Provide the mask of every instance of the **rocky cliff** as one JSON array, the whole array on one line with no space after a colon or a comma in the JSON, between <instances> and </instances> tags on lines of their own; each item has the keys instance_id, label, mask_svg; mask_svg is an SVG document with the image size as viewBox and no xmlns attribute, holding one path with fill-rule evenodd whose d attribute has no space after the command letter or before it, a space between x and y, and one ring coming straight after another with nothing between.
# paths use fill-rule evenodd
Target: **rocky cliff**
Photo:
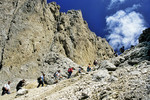
<instances>
[{"instance_id":1,"label":"rocky cliff","mask_svg":"<svg viewBox=\"0 0 150 100\"><path fill-rule=\"evenodd\" d=\"M140 44L142 42L149 42L150 40L150 28L149 28L145 30L144 30L142 34L140 35L139 40Z\"/></svg>"},{"instance_id":2,"label":"rocky cliff","mask_svg":"<svg viewBox=\"0 0 150 100\"><path fill-rule=\"evenodd\" d=\"M6 95L2 97L0 97L2 100L51 100L150 100L150 57L149 53L150 49L150 41L145 41L147 38L147 34L149 34L149 32L145 32L141 35L144 41L139 43L138 45L127 50L122 54L117 57L111 58L112 59L102 61L98 66L92 67L92 71L88 73L84 72L84 71L80 74L76 75L76 76L69 79L63 80L56 84L50 85L44 87L38 88L36 88L37 84L36 80L32 81L26 80L30 83L28 85L24 87L29 92L22 92L26 90L23 90L16 93L15 92L9 95ZM57 58L58 55L53 54L54 58ZM72 72L76 74L76 71Z\"/></svg>"},{"instance_id":3,"label":"rocky cliff","mask_svg":"<svg viewBox=\"0 0 150 100\"><path fill-rule=\"evenodd\" d=\"M93 62L93 60L98 59L98 60L107 59L113 56L114 52L106 40L102 38L95 35L95 33L91 32L88 27L88 24L83 20L81 11L70 10L67 13L59 12L60 6L53 2L48 5L46 0L0 0L0 20L1 25L0 28L0 69L1 69L0 73L4 78L0 77L3 81L5 77L6 78L18 77L34 77L39 75L40 71L44 71L47 70L51 71L54 67L56 71L59 68L69 67L69 65L63 65L65 63L65 57L70 59L76 63L80 65L86 65ZM54 63L57 59L52 56L53 54L58 56L56 57L63 56L61 61L64 61L62 65L58 66L58 64ZM50 57L49 54L52 54Z\"/></svg>"},{"instance_id":4,"label":"rocky cliff","mask_svg":"<svg viewBox=\"0 0 150 100\"><path fill-rule=\"evenodd\" d=\"M0 87L9 80L11 80L11 95L0 96L0 100L85 100L83 99L90 100L150 100L150 50L149 29L145 30L139 38L139 44L127 50L122 54L117 57L114 57L113 56L113 51L106 41L106 40L96 36L94 33L89 30L87 23L83 20L82 16L81 11L77 11L73 10L63 13L59 12L60 7L55 3L46 4L46 1L42 0L0 0L0 19L1 17L0 24L1 22L0 31L1 32L0 39L0 70ZM63 77L63 80L56 84L46 86L40 88L36 88L37 84L36 78L41 75L39 71L43 71L46 75L48 82L51 84L54 82L52 75L59 68ZM96 66L92 67L92 71L88 73L84 71L80 74L76 74L79 65L85 65L92 62L95 59L101 60L102 62ZM15 93L15 87L18 82L21 78L25 78L28 84L28 85L24 87L29 92ZM66 79L67 75L67 70L69 66L77 68L73 72L72 79ZM102 59L112 58L108 60L102 60ZM82 67L85 69L87 67Z\"/></svg>"}]
</instances>

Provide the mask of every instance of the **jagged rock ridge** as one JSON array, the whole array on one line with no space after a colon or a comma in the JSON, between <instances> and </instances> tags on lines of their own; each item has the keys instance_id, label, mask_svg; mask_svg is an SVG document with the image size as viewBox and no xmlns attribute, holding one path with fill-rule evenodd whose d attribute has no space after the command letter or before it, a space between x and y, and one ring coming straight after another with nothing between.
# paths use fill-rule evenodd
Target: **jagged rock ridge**
<instances>
[{"instance_id":1,"label":"jagged rock ridge","mask_svg":"<svg viewBox=\"0 0 150 100\"><path fill-rule=\"evenodd\" d=\"M150 28L149 28L145 30L144 30L142 34L140 35L139 40L140 44L142 42L149 42L150 40Z\"/></svg>"}]
</instances>

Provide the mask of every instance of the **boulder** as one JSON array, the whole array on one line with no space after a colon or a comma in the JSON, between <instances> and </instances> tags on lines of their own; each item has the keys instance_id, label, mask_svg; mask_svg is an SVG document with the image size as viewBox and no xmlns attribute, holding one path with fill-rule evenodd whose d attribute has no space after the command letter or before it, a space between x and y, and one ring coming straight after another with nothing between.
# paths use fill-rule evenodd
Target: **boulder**
<instances>
[{"instance_id":1,"label":"boulder","mask_svg":"<svg viewBox=\"0 0 150 100\"><path fill-rule=\"evenodd\" d=\"M17 96L24 95L28 93L28 90L26 89L21 89L17 91Z\"/></svg>"},{"instance_id":2,"label":"boulder","mask_svg":"<svg viewBox=\"0 0 150 100\"><path fill-rule=\"evenodd\" d=\"M101 68L105 68L109 71L115 71L117 68L115 65L110 62L106 60L102 62L101 63L100 69Z\"/></svg>"},{"instance_id":3,"label":"boulder","mask_svg":"<svg viewBox=\"0 0 150 100\"><path fill-rule=\"evenodd\" d=\"M110 78L110 76L108 70L104 70L100 69L93 74L93 79L92 77L93 80L98 82L101 81L103 82Z\"/></svg>"}]
</instances>

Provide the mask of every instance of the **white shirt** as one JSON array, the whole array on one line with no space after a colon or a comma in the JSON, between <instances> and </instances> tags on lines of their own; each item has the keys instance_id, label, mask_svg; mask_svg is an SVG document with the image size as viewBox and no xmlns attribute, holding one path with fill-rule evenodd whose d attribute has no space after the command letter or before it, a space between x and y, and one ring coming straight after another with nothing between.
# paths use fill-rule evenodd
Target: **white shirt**
<instances>
[{"instance_id":1,"label":"white shirt","mask_svg":"<svg viewBox=\"0 0 150 100\"><path fill-rule=\"evenodd\" d=\"M44 80L44 76L42 74L41 78L43 82Z\"/></svg>"},{"instance_id":2,"label":"white shirt","mask_svg":"<svg viewBox=\"0 0 150 100\"><path fill-rule=\"evenodd\" d=\"M5 84L4 87L8 90L10 90L10 85L9 84Z\"/></svg>"},{"instance_id":3,"label":"white shirt","mask_svg":"<svg viewBox=\"0 0 150 100\"><path fill-rule=\"evenodd\" d=\"M56 72L56 76L59 77L60 75L60 73L58 72Z\"/></svg>"}]
</instances>

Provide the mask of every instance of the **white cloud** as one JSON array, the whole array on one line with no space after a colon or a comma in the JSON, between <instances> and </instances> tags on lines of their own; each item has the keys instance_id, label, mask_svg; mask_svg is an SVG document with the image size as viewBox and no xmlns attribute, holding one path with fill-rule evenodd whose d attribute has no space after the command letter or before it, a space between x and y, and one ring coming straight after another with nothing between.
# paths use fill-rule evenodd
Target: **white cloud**
<instances>
[{"instance_id":1,"label":"white cloud","mask_svg":"<svg viewBox=\"0 0 150 100\"><path fill-rule=\"evenodd\" d=\"M127 0L111 0L110 5L109 3L108 9L111 9L118 5L119 5L125 2Z\"/></svg>"},{"instance_id":2,"label":"white cloud","mask_svg":"<svg viewBox=\"0 0 150 100\"><path fill-rule=\"evenodd\" d=\"M139 8L140 7L142 6L139 4L134 4L133 6L126 9L126 12L130 12Z\"/></svg>"},{"instance_id":3,"label":"white cloud","mask_svg":"<svg viewBox=\"0 0 150 100\"><path fill-rule=\"evenodd\" d=\"M108 29L110 34L106 37L109 42L109 43L115 50L119 50L119 48L123 47L121 46L125 46L125 48L129 48L132 45L136 45L138 42L138 38L139 36L146 27L145 26L145 22L143 17L142 14L138 13L139 12L131 11L137 7L135 6L131 7L133 8L128 8L125 10L121 10L117 11L114 15L106 17L107 29Z\"/></svg>"}]
</instances>

